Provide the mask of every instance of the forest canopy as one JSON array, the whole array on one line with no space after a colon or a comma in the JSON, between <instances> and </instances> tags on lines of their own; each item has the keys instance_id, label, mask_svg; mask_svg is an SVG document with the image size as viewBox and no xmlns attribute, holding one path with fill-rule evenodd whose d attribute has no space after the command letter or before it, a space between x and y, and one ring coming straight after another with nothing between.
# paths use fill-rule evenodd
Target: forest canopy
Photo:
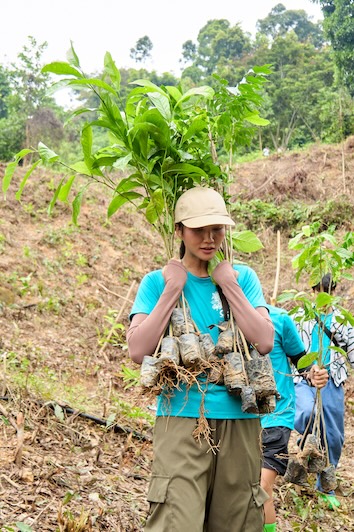
<instances>
[{"instance_id":1,"label":"forest canopy","mask_svg":"<svg viewBox=\"0 0 354 532\"><path fill-rule=\"evenodd\" d=\"M228 81L229 86L237 86L251 67L268 64L272 70L267 84L260 89L263 101L262 116L269 120L269 125L259 129L248 147L238 146L234 151L240 155L261 150L265 147L275 151L297 148L313 142L339 142L354 132L354 3L347 0L319 0L324 16L323 24L313 21L304 10L287 10L283 4L277 3L265 18L258 20L254 38L243 30L240 24L231 25L227 19L210 20L199 31L197 41L187 40L182 47L180 62L183 66L180 79L167 72L162 74L144 69L144 61L153 55L153 44L148 35L141 37L131 49L131 56L137 64L137 68L121 69L121 96L123 100L131 89L130 83L138 79L147 79L160 86L181 84L186 90L201 84L213 86L216 75ZM59 106L50 90L52 80L49 73L42 72L42 55L48 43L38 43L33 37L29 37L16 62L10 66L0 65L0 160L8 161L24 146L36 146L40 140L56 149L64 149L76 156L75 150L79 149L79 138L84 122L80 114L64 128L69 112ZM76 107L91 108L93 94L83 88L73 90L73 101ZM98 73L87 73L88 78Z\"/></svg>"}]
</instances>

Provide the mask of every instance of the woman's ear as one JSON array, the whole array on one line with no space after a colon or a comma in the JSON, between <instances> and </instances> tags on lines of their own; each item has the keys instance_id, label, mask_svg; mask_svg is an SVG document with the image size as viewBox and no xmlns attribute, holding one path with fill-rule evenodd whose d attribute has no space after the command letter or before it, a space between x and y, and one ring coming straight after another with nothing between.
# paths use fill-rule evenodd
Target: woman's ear
<instances>
[{"instance_id":1,"label":"woman's ear","mask_svg":"<svg viewBox=\"0 0 354 532\"><path fill-rule=\"evenodd\" d=\"M183 235L183 226L180 224L175 224L175 232L178 238L181 239L182 239Z\"/></svg>"}]
</instances>

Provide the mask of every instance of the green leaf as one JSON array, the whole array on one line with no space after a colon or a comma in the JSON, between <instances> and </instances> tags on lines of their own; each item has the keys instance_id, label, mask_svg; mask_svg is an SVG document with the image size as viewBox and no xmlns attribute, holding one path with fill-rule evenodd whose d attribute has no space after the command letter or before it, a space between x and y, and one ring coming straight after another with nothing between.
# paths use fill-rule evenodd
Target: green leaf
<instances>
[{"instance_id":1,"label":"green leaf","mask_svg":"<svg viewBox=\"0 0 354 532\"><path fill-rule=\"evenodd\" d=\"M52 214L52 211L58 198L61 188L63 181L64 183L64 177L60 182L49 204L47 211L49 216Z\"/></svg>"},{"instance_id":2,"label":"green leaf","mask_svg":"<svg viewBox=\"0 0 354 532\"><path fill-rule=\"evenodd\" d=\"M2 190L5 198L6 200L6 193L10 185L15 171L18 165L18 161L14 161L7 164L2 182Z\"/></svg>"},{"instance_id":3,"label":"green leaf","mask_svg":"<svg viewBox=\"0 0 354 532\"><path fill-rule=\"evenodd\" d=\"M173 86L166 86L166 89L167 91L174 100L177 101L182 97L182 93L179 91L177 87Z\"/></svg>"},{"instance_id":4,"label":"green leaf","mask_svg":"<svg viewBox=\"0 0 354 532\"><path fill-rule=\"evenodd\" d=\"M261 117L256 113L253 114L249 115L248 115L244 117L245 120L255 125L261 126L265 126L269 124L270 123L269 120L265 119Z\"/></svg>"},{"instance_id":5,"label":"green leaf","mask_svg":"<svg viewBox=\"0 0 354 532\"><path fill-rule=\"evenodd\" d=\"M61 406L57 404L55 404L54 411L55 416L62 422L63 422L65 418L64 416L64 412Z\"/></svg>"},{"instance_id":6,"label":"green leaf","mask_svg":"<svg viewBox=\"0 0 354 532\"><path fill-rule=\"evenodd\" d=\"M125 170L132 158L132 154L130 152L129 154L116 160L113 166L116 169Z\"/></svg>"},{"instance_id":7,"label":"green leaf","mask_svg":"<svg viewBox=\"0 0 354 532\"><path fill-rule=\"evenodd\" d=\"M62 185L58 195L58 199L63 202L66 202L70 191L74 181L76 177L76 175L72 175L67 181L64 185Z\"/></svg>"},{"instance_id":8,"label":"green leaf","mask_svg":"<svg viewBox=\"0 0 354 532\"><path fill-rule=\"evenodd\" d=\"M183 94L181 98L177 101L175 106L177 107L182 103L187 100L195 96L201 96L205 98L206 99L212 99L214 95L214 91L211 87L207 86L203 86L199 87L196 87L189 90L185 93Z\"/></svg>"},{"instance_id":9,"label":"green leaf","mask_svg":"<svg viewBox=\"0 0 354 532\"><path fill-rule=\"evenodd\" d=\"M256 234L248 230L244 230L246 231L234 232L232 234L232 242L234 249L239 251L248 253L257 251L263 248L264 246L256 235Z\"/></svg>"},{"instance_id":10,"label":"green leaf","mask_svg":"<svg viewBox=\"0 0 354 532\"><path fill-rule=\"evenodd\" d=\"M114 62L110 53L106 52L104 59L104 64L105 70L109 76L111 80L112 84L116 90L117 91L119 92L120 90L121 77L120 72L116 66L115 62Z\"/></svg>"},{"instance_id":11,"label":"green leaf","mask_svg":"<svg viewBox=\"0 0 354 532\"><path fill-rule=\"evenodd\" d=\"M123 204L124 204L129 201L142 197L142 195L138 193L134 192L126 192L128 193L121 194L114 197L110 204L109 203L107 214L109 219Z\"/></svg>"},{"instance_id":12,"label":"green leaf","mask_svg":"<svg viewBox=\"0 0 354 532\"><path fill-rule=\"evenodd\" d=\"M42 68L42 72L45 73L49 72L52 73L59 75L72 75L82 80L83 76L81 72L66 62L53 62L48 64L47 64Z\"/></svg>"},{"instance_id":13,"label":"green leaf","mask_svg":"<svg viewBox=\"0 0 354 532\"><path fill-rule=\"evenodd\" d=\"M77 225L79 215L83 198L84 192L85 192L88 185L85 185L79 192L75 197L72 203L72 210L73 208L72 216L72 220L75 225Z\"/></svg>"},{"instance_id":14,"label":"green leaf","mask_svg":"<svg viewBox=\"0 0 354 532\"><path fill-rule=\"evenodd\" d=\"M27 148L22 150L15 155L15 160L18 162L22 159L27 155L31 153L35 153L35 151L31 149L27 149Z\"/></svg>"},{"instance_id":15,"label":"green leaf","mask_svg":"<svg viewBox=\"0 0 354 532\"><path fill-rule=\"evenodd\" d=\"M303 369L311 365L315 361L318 359L318 353L316 352L313 352L309 353L300 358L297 364L297 368L298 370Z\"/></svg>"},{"instance_id":16,"label":"green leaf","mask_svg":"<svg viewBox=\"0 0 354 532\"><path fill-rule=\"evenodd\" d=\"M219 250L209 262L208 260L208 266L207 270L208 274L211 278L214 284L216 284L212 276L213 273L218 264L224 260L225 260L225 258L223 252Z\"/></svg>"},{"instance_id":17,"label":"green leaf","mask_svg":"<svg viewBox=\"0 0 354 532\"><path fill-rule=\"evenodd\" d=\"M156 92L161 94L165 96L165 92L158 86L152 82L148 80L144 79L139 79L129 83L137 85L146 89L148 89L148 92Z\"/></svg>"},{"instance_id":18,"label":"green leaf","mask_svg":"<svg viewBox=\"0 0 354 532\"><path fill-rule=\"evenodd\" d=\"M157 220L159 216L158 211L154 202L155 201L150 200L146 208L145 212L147 220L152 224L154 224Z\"/></svg>"},{"instance_id":19,"label":"green leaf","mask_svg":"<svg viewBox=\"0 0 354 532\"><path fill-rule=\"evenodd\" d=\"M206 130L208 125L205 119L200 117L197 117L197 118L193 120L186 133L184 134L183 139L185 141L193 137L198 133L201 131Z\"/></svg>"},{"instance_id":20,"label":"green leaf","mask_svg":"<svg viewBox=\"0 0 354 532\"><path fill-rule=\"evenodd\" d=\"M111 414L110 414L106 420L106 427L110 427L115 423L116 419L116 415L113 413Z\"/></svg>"},{"instance_id":21,"label":"green leaf","mask_svg":"<svg viewBox=\"0 0 354 532\"><path fill-rule=\"evenodd\" d=\"M164 94L156 93L148 93L147 95L156 108L166 120L171 120L172 115L171 112L169 99Z\"/></svg>"},{"instance_id":22,"label":"green leaf","mask_svg":"<svg viewBox=\"0 0 354 532\"><path fill-rule=\"evenodd\" d=\"M135 188L141 187L141 183L138 182L131 178L131 176L127 178L123 178L118 185L115 190L116 193L122 193L127 192Z\"/></svg>"},{"instance_id":23,"label":"green leaf","mask_svg":"<svg viewBox=\"0 0 354 532\"><path fill-rule=\"evenodd\" d=\"M34 532L33 528L31 526L21 522L16 522L16 525L19 531L22 532Z\"/></svg>"},{"instance_id":24,"label":"green leaf","mask_svg":"<svg viewBox=\"0 0 354 532\"><path fill-rule=\"evenodd\" d=\"M37 166L43 161L39 160L32 164L32 165L28 171L27 171L22 180L20 184L19 190L16 192L15 196L16 200L20 201L23 190L28 179Z\"/></svg>"},{"instance_id":25,"label":"green leaf","mask_svg":"<svg viewBox=\"0 0 354 532\"><path fill-rule=\"evenodd\" d=\"M79 59L74 49L73 42L74 41L70 41L71 45L66 55L67 57L68 62L72 65L77 66L75 67L80 67L80 64Z\"/></svg>"},{"instance_id":26,"label":"green leaf","mask_svg":"<svg viewBox=\"0 0 354 532\"><path fill-rule=\"evenodd\" d=\"M86 125L83 129L81 135L81 143L83 151L84 159L87 164L91 157L92 149L92 128L88 125Z\"/></svg>"},{"instance_id":27,"label":"green leaf","mask_svg":"<svg viewBox=\"0 0 354 532\"><path fill-rule=\"evenodd\" d=\"M87 164L83 161L79 161L75 163L71 165L70 164L70 168L78 173L88 176L92 177L92 171L88 168Z\"/></svg>"},{"instance_id":28,"label":"green leaf","mask_svg":"<svg viewBox=\"0 0 354 532\"><path fill-rule=\"evenodd\" d=\"M195 174L207 177L206 173L203 169L191 164L187 163L179 163L171 166L166 169L164 173L166 174L171 173L177 173L184 174L188 175Z\"/></svg>"},{"instance_id":29,"label":"green leaf","mask_svg":"<svg viewBox=\"0 0 354 532\"><path fill-rule=\"evenodd\" d=\"M311 236L312 230L311 231L311 226L309 225L305 226L303 226L302 229L302 233L306 236L308 237Z\"/></svg>"},{"instance_id":30,"label":"green leaf","mask_svg":"<svg viewBox=\"0 0 354 532\"><path fill-rule=\"evenodd\" d=\"M331 306L333 302L333 296L325 292L319 292L317 296L316 297L316 301L315 303L317 308L321 308L329 306Z\"/></svg>"},{"instance_id":31,"label":"green leaf","mask_svg":"<svg viewBox=\"0 0 354 532\"><path fill-rule=\"evenodd\" d=\"M49 148L44 144L41 142L39 142L38 147L38 151L41 158L43 162L50 163L52 163L59 160L59 155Z\"/></svg>"},{"instance_id":32,"label":"green leaf","mask_svg":"<svg viewBox=\"0 0 354 532\"><path fill-rule=\"evenodd\" d=\"M79 79L73 79L68 82L68 85L74 85L85 86L89 85L91 87L98 87L103 89L109 92L115 96L116 96L116 92L110 85L103 81L99 79L95 78L83 78Z\"/></svg>"}]
</instances>

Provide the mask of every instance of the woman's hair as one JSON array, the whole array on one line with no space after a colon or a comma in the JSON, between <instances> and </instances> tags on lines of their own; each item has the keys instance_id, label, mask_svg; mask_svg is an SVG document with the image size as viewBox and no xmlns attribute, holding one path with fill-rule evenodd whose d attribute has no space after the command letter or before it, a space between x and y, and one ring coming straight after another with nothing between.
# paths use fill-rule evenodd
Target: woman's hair
<instances>
[{"instance_id":1,"label":"woman's hair","mask_svg":"<svg viewBox=\"0 0 354 532\"><path fill-rule=\"evenodd\" d=\"M336 286L336 284L332 279L332 274L328 273L323 276L323 277L321 281L312 287L312 289L319 292L322 291L328 293L330 293L335 290Z\"/></svg>"},{"instance_id":2,"label":"woman's hair","mask_svg":"<svg viewBox=\"0 0 354 532\"><path fill-rule=\"evenodd\" d=\"M183 240L181 240L181 242L179 252L179 258L181 259L184 257L185 253L185 245ZM184 226L182 222L178 222L180 223L176 223L176 227L182 232L183 235L183 230Z\"/></svg>"}]
</instances>

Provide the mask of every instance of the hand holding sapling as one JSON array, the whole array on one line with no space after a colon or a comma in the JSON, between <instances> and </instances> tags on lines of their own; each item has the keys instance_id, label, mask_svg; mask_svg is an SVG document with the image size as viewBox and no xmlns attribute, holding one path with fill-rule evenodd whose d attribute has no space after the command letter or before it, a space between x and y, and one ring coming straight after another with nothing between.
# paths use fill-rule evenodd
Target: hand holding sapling
<instances>
[{"instance_id":1,"label":"hand holding sapling","mask_svg":"<svg viewBox=\"0 0 354 532\"><path fill-rule=\"evenodd\" d=\"M216 284L222 287L226 284L231 283L236 281L238 276L238 272L234 269L230 262L226 260L222 260L222 261L218 263L212 272L211 275Z\"/></svg>"},{"instance_id":2,"label":"hand holding sapling","mask_svg":"<svg viewBox=\"0 0 354 532\"><path fill-rule=\"evenodd\" d=\"M162 271L164 279L166 284L173 283L174 287L179 288L182 290L186 282L187 278L187 271L181 260L175 259L170 259L167 264Z\"/></svg>"}]
</instances>

